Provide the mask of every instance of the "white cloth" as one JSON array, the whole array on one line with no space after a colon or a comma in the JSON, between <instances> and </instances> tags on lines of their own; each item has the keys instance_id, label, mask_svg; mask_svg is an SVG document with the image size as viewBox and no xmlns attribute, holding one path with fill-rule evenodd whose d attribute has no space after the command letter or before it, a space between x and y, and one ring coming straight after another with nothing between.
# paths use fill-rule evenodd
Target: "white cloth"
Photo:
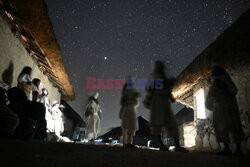
<instances>
[{"instance_id":1,"label":"white cloth","mask_svg":"<svg viewBox=\"0 0 250 167\"><path fill-rule=\"evenodd\" d=\"M46 116L45 116L47 123L47 128L50 132L54 132L54 124L52 119L51 108L50 103L47 97L46 96L42 96L44 97L41 99L41 101L44 105L46 109Z\"/></svg>"},{"instance_id":2,"label":"white cloth","mask_svg":"<svg viewBox=\"0 0 250 167\"><path fill-rule=\"evenodd\" d=\"M121 103L122 107L120 113L120 117L122 121L122 125L121 125L123 129L127 129L130 131L134 131L133 134L133 136L138 129L138 124L137 113L136 109L139 105L138 96L139 98L139 93L134 89L126 89L124 86L122 94Z\"/></svg>"},{"instance_id":3,"label":"white cloth","mask_svg":"<svg viewBox=\"0 0 250 167\"><path fill-rule=\"evenodd\" d=\"M52 119L54 123L55 134L59 136L60 136L60 135L63 131L64 130L63 119L63 115L60 109L59 108L59 104L56 104L56 105L52 107Z\"/></svg>"},{"instance_id":4,"label":"white cloth","mask_svg":"<svg viewBox=\"0 0 250 167\"><path fill-rule=\"evenodd\" d=\"M87 117L87 122L86 133L87 137L91 135L92 132L93 136L94 139L97 138L98 133L100 133L101 129L100 123L100 119L98 115L99 107L97 103L92 100L93 101L90 101L87 105L87 109L90 110L91 110L91 114Z\"/></svg>"},{"instance_id":5,"label":"white cloth","mask_svg":"<svg viewBox=\"0 0 250 167\"><path fill-rule=\"evenodd\" d=\"M137 106L132 105L124 106L123 109L121 116L122 124L122 128L123 128L136 131L139 129L138 126L137 112L136 109L139 105L139 101Z\"/></svg>"},{"instance_id":6,"label":"white cloth","mask_svg":"<svg viewBox=\"0 0 250 167\"><path fill-rule=\"evenodd\" d=\"M31 75L26 74L22 74L22 75L17 78L19 79L17 79L19 83L24 82L32 82L32 80L30 76Z\"/></svg>"}]
</instances>

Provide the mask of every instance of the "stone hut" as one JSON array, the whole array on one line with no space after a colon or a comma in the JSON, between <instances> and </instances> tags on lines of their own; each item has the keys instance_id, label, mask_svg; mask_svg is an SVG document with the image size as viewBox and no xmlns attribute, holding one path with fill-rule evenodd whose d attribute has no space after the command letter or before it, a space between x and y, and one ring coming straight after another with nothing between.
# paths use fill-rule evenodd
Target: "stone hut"
<instances>
[{"instance_id":1,"label":"stone hut","mask_svg":"<svg viewBox=\"0 0 250 167\"><path fill-rule=\"evenodd\" d=\"M44 86L49 92L49 100L52 102L56 100L60 102L61 99L68 100L74 100L74 92L63 63L60 49L57 43L49 17L48 18L47 8L44 0L21 0L23 1L15 0L0 0L0 75L1 73L0 82L0 86L7 89L17 85L17 78L24 66L30 66L33 70L32 78L40 78Z\"/></svg>"},{"instance_id":2,"label":"stone hut","mask_svg":"<svg viewBox=\"0 0 250 167\"><path fill-rule=\"evenodd\" d=\"M64 118L64 133L63 131L62 136L65 136L72 140L75 140L75 136L79 136L80 134L80 129L83 128L83 130L86 126L86 125L85 121L82 118L67 102L63 100L61 100L61 104L65 106L65 109L63 110Z\"/></svg>"},{"instance_id":3,"label":"stone hut","mask_svg":"<svg viewBox=\"0 0 250 167\"><path fill-rule=\"evenodd\" d=\"M212 125L212 112L205 108L205 103L206 96L210 85L209 77L212 65L219 64L225 67L238 89L237 99L243 127L246 135L249 137L250 133L250 60L250 10L248 10L241 16L211 44L185 68L178 77L172 93L176 100L188 107L194 109L194 121L184 125L182 127L190 130L184 131L184 140L185 146L191 147L194 146L197 148L216 149L219 147L215 137ZM188 133L192 131L191 135ZM189 136L186 139L185 136Z\"/></svg>"}]
</instances>

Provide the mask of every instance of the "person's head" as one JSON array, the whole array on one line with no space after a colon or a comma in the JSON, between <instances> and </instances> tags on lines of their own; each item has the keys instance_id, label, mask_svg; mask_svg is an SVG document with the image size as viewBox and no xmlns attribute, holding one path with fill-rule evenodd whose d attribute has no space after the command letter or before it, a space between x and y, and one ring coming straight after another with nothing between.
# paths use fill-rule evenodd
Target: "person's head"
<instances>
[{"instance_id":1,"label":"person's head","mask_svg":"<svg viewBox=\"0 0 250 167\"><path fill-rule=\"evenodd\" d=\"M32 80L33 85L37 86L38 88L41 82L40 79L36 78Z\"/></svg>"},{"instance_id":2,"label":"person's head","mask_svg":"<svg viewBox=\"0 0 250 167\"><path fill-rule=\"evenodd\" d=\"M23 74L27 74L31 76L32 72L32 68L28 66L25 66L21 72L19 76Z\"/></svg>"},{"instance_id":3,"label":"person's head","mask_svg":"<svg viewBox=\"0 0 250 167\"><path fill-rule=\"evenodd\" d=\"M7 92L8 98L10 102L10 104L22 104L26 102L27 101L27 97L24 91L17 87L14 87L10 89Z\"/></svg>"},{"instance_id":4,"label":"person's head","mask_svg":"<svg viewBox=\"0 0 250 167\"><path fill-rule=\"evenodd\" d=\"M60 104L59 107L60 110L63 111L64 111L66 107L64 105Z\"/></svg>"},{"instance_id":5,"label":"person's head","mask_svg":"<svg viewBox=\"0 0 250 167\"><path fill-rule=\"evenodd\" d=\"M132 77L128 75L128 76L125 77L126 84L127 83L133 83Z\"/></svg>"},{"instance_id":6,"label":"person's head","mask_svg":"<svg viewBox=\"0 0 250 167\"><path fill-rule=\"evenodd\" d=\"M153 68L154 72L160 73L164 72L165 68L165 66L163 62L159 60L157 60L156 62L155 60L154 66L154 70Z\"/></svg>"},{"instance_id":7,"label":"person's head","mask_svg":"<svg viewBox=\"0 0 250 167\"><path fill-rule=\"evenodd\" d=\"M96 99L98 99L99 95L99 94L100 93L96 92L93 97Z\"/></svg>"},{"instance_id":8,"label":"person's head","mask_svg":"<svg viewBox=\"0 0 250 167\"><path fill-rule=\"evenodd\" d=\"M213 77L218 76L227 75L227 74L226 70L222 67L218 65L214 65L212 68L211 75Z\"/></svg>"},{"instance_id":9,"label":"person's head","mask_svg":"<svg viewBox=\"0 0 250 167\"><path fill-rule=\"evenodd\" d=\"M6 105L8 100L7 97L6 90L0 87L0 105Z\"/></svg>"},{"instance_id":10,"label":"person's head","mask_svg":"<svg viewBox=\"0 0 250 167\"><path fill-rule=\"evenodd\" d=\"M42 91L42 96L48 96L48 90L45 88L43 88Z\"/></svg>"}]
</instances>

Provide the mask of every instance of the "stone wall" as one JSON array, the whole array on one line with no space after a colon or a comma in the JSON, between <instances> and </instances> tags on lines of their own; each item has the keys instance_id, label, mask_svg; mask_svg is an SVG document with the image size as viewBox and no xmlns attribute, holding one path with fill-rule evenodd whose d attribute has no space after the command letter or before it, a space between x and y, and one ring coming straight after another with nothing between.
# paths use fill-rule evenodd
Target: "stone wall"
<instances>
[{"instance_id":1,"label":"stone wall","mask_svg":"<svg viewBox=\"0 0 250 167\"><path fill-rule=\"evenodd\" d=\"M41 81L46 89L48 89L49 93L48 97L52 103L55 100L60 101L61 96L57 88L53 86L52 82L49 81L47 77L42 72L38 67L34 60L30 57L23 44L19 36L12 33L8 23L1 17L0 18L0 75L1 73L0 79L0 83L4 83L9 87L13 87L17 85L17 78L24 66L28 66L32 67L33 71L32 78L37 78L41 79Z\"/></svg>"},{"instance_id":2,"label":"stone wall","mask_svg":"<svg viewBox=\"0 0 250 167\"><path fill-rule=\"evenodd\" d=\"M228 71L233 81L238 89L237 98L238 105L244 132L245 132L246 136L248 137L246 141L242 143L243 147L247 145L247 148L250 149L250 143L249 139L250 133L250 102L249 104L250 98L250 66L249 62L244 62L244 63L237 66L229 70ZM196 144L196 148L209 149L215 150L220 148L220 145L217 143L214 131L213 124L213 113L207 109L205 109L206 115L206 119L197 119L197 105L195 101L195 95L194 98L194 122L197 132L196 138L195 140ZM202 88L204 91L205 98L206 98L208 91L209 87L209 83L208 79L203 79L198 82L198 84L193 88L194 94Z\"/></svg>"}]
</instances>

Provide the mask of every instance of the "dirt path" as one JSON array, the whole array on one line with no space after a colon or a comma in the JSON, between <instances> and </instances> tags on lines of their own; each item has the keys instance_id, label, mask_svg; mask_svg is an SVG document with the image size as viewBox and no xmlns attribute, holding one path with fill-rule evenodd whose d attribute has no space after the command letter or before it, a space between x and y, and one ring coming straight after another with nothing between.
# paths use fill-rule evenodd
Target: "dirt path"
<instances>
[{"instance_id":1,"label":"dirt path","mask_svg":"<svg viewBox=\"0 0 250 167\"><path fill-rule=\"evenodd\" d=\"M250 156L241 157L225 156L220 156L209 153L200 153L196 152L188 153L178 153L157 151L141 149L131 150L126 150L117 146L93 145L65 143L49 143L33 142L11 141L0 141L0 153L1 157L0 162L0 167L5 167L12 166L19 167L23 166L28 167L30 166L35 167L68 167L99 166L107 167L110 166L114 167L117 166L134 166L138 167L140 166L144 167L151 166L151 167L158 166L179 167L186 166L199 167L203 166L212 167L250 166Z\"/></svg>"}]
</instances>

